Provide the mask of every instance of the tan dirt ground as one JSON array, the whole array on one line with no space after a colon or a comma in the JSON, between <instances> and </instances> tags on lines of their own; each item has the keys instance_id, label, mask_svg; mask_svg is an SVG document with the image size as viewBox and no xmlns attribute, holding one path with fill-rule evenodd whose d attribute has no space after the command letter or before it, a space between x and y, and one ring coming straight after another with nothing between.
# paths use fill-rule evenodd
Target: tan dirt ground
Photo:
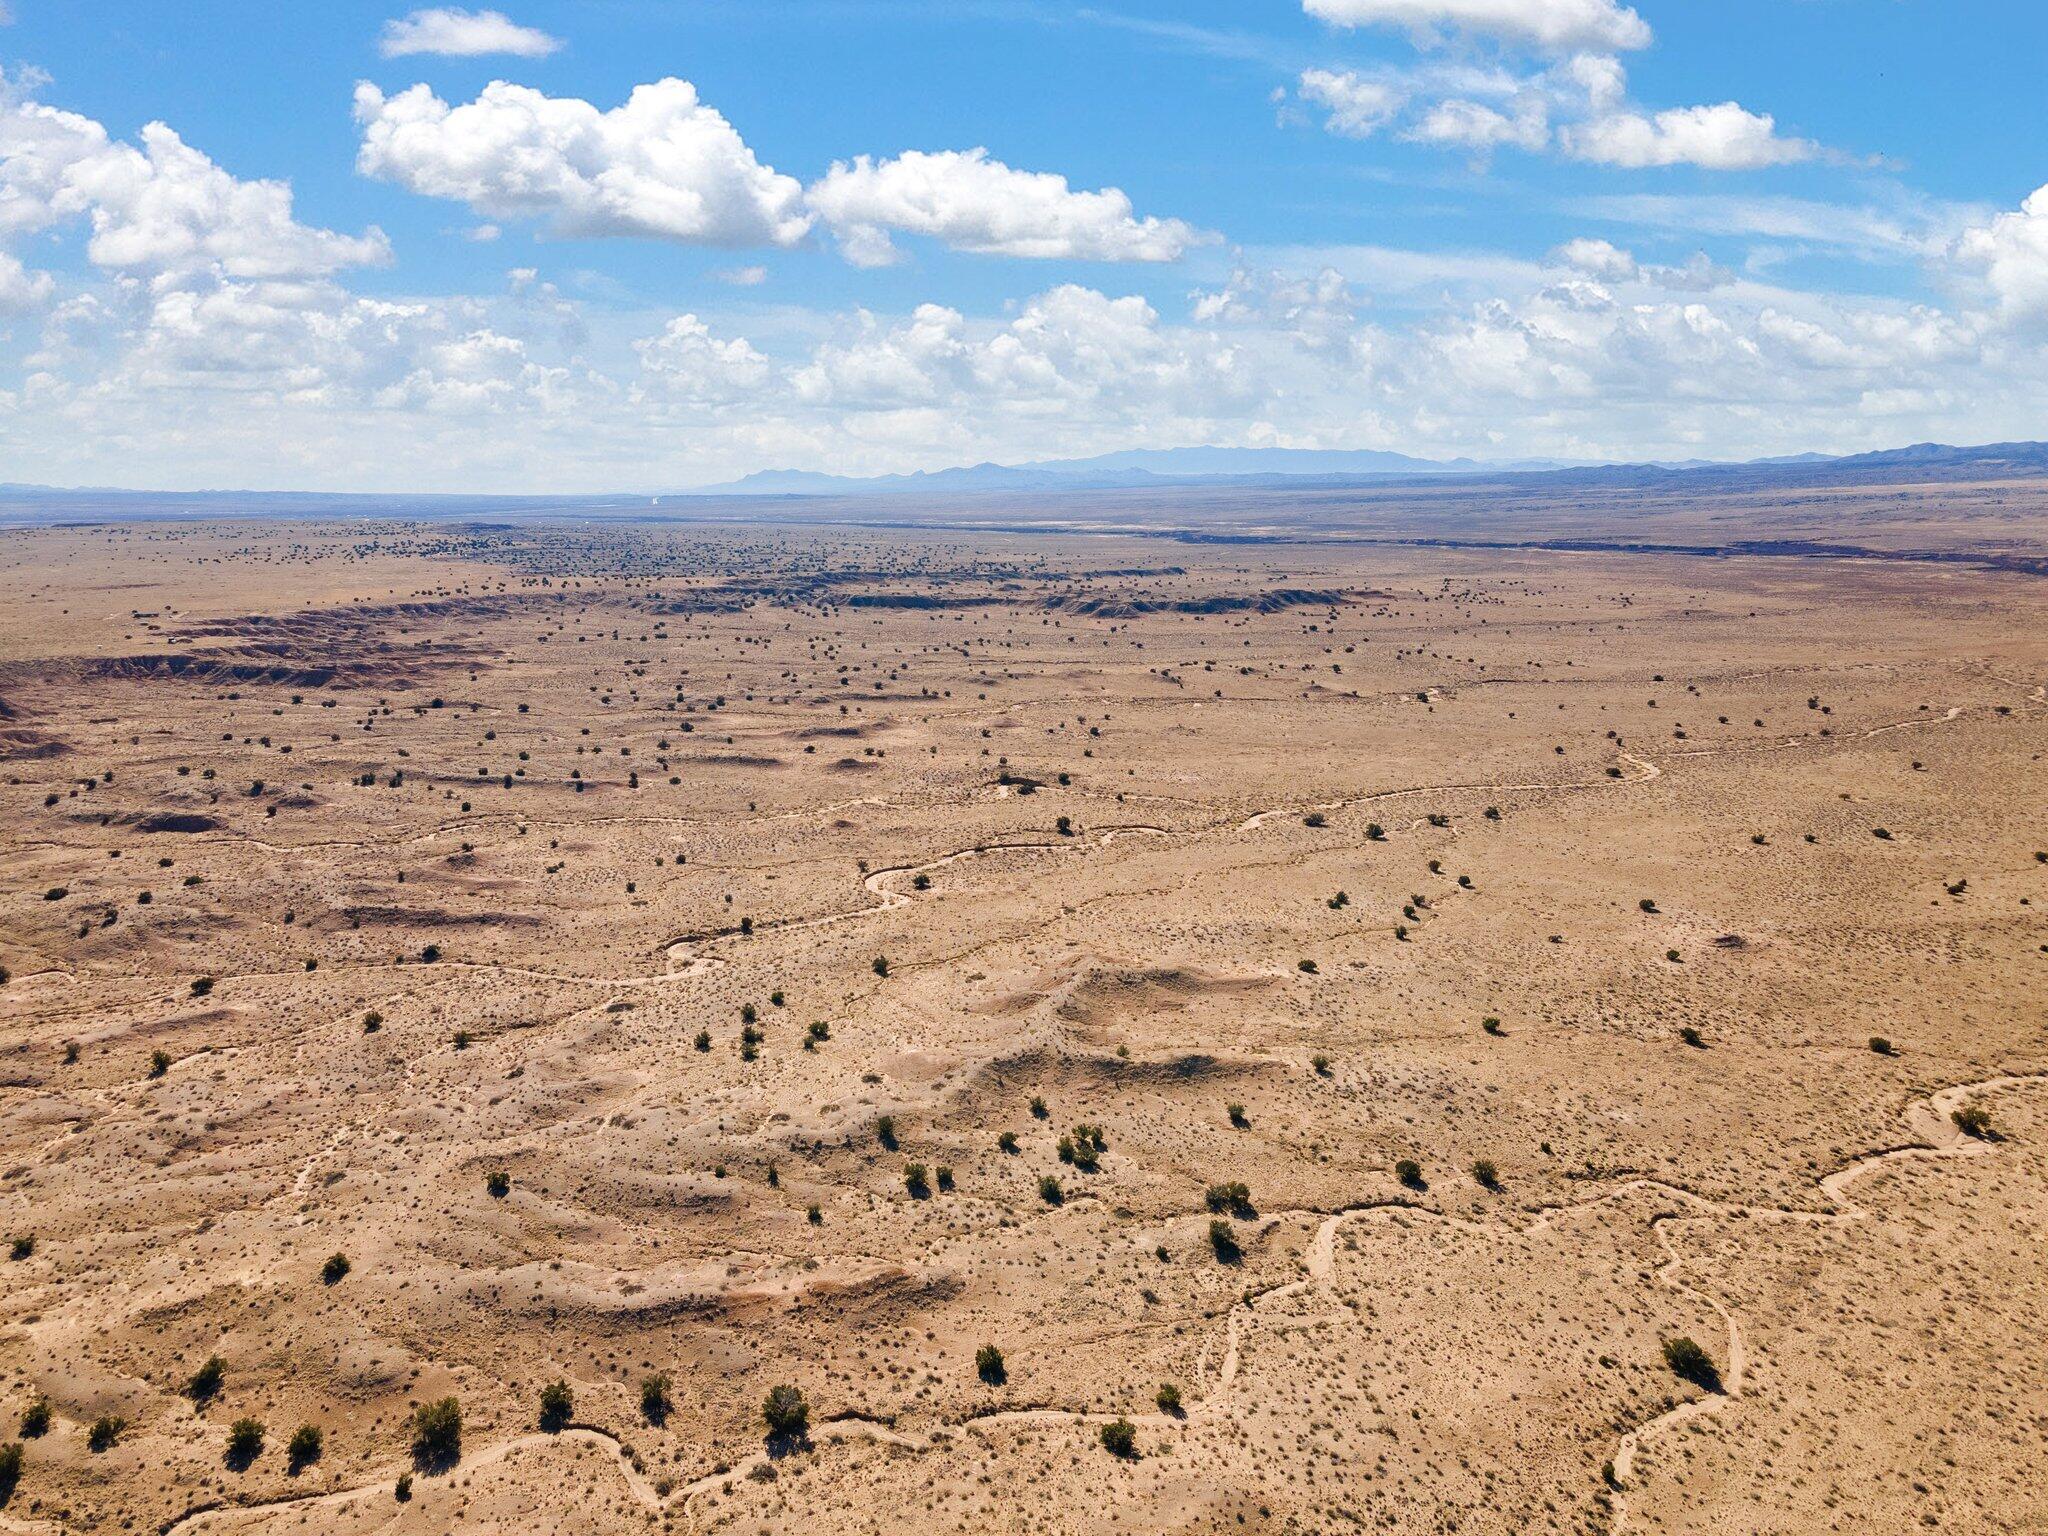
<instances>
[{"instance_id":1,"label":"tan dirt ground","mask_svg":"<svg viewBox=\"0 0 2048 1536\"><path fill-rule=\"evenodd\" d=\"M233 1533L1568 1532L2048 1531L2048 922L2048 582L1960 565L918 530L239 522L13 531L0 553L0 1237L0 1431L46 1400L0 1531ZM459 1460L414 1468L411 1411L453 1394L463 1413ZM808 1438L766 1438L760 1408L777 1383L806 1394ZM1666 1341L1703 1346L1719 1389L1675 1374ZM324 1431L321 1455L291 1467L284 1444L301 1423ZM261 1452L230 1462L228 1427L260 1419ZM574 1408L544 1429L540 1389L561 1380ZM641 1381L660 1373L672 1407L643 1415ZM1136 1431L1130 1458L1100 1442L1118 1417ZM218 1393L187 1390L218 1356Z\"/></svg>"}]
</instances>

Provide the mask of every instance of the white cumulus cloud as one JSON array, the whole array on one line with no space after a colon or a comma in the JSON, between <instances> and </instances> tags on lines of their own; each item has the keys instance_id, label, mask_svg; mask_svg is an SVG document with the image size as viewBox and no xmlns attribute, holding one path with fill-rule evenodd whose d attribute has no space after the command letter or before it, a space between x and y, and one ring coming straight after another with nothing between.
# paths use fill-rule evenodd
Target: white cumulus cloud
<instances>
[{"instance_id":1,"label":"white cumulus cloud","mask_svg":"<svg viewBox=\"0 0 2048 1536\"><path fill-rule=\"evenodd\" d=\"M41 308L50 298L54 290L54 281L48 274L27 270L15 256L0 251L0 316L17 315Z\"/></svg>"},{"instance_id":2,"label":"white cumulus cloud","mask_svg":"<svg viewBox=\"0 0 2048 1536\"><path fill-rule=\"evenodd\" d=\"M1059 174L1015 170L979 148L966 151L909 152L878 162L866 156L835 164L808 192L809 206L832 228L849 260L861 266L883 266L898 258L891 232L925 235L963 252L1026 258L1136 262L1172 261L1204 236L1181 220L1135 216L1130 199L1121 190L1077 191Z\"/></svg>"},{"instance_id":3,"label":"white cumulus cloud","mask_svg":"<svg viewBox=\"0 0 2048 1536\"><path fill-rule=\"evenodd\" d=\"M720 339L695 314L684 314L672 319L659 335L634 342L645 375L665 390L689 400L712 401L735 398L759 390L770 378L770 361L744 338Z\"/></svg>"},{"instance_id":4,"label":"white cumulus cloud","mask_svg":"<svg viewBox=\"0 0 2048 1536\"><path fill-rule=\"evenodd\" d=\"M292 189L282 181L237 179L161 122L144 126L138 146L115 140L98 121L0 92L0 236L38 231L82 219L91 227L86 255L98 267L162 280L215 271L232 278L302 278L387 260L389 245L378 229L354 237L302 224L294 217Z\"/></svg>"},{"instance_id":5,"label":"white cumulus cloud","mask_svg":"<svg viewBox=\"0 0 2048 1536\"><path fill-rule=\"evenodd\" d=\"M1449 36L1482 37L1550 52L1630 50L1648 46L1652 36L1649 26L1633 9L1610 0L1303 0L1306 12L1336 26L1383 26L1403 29L1419 42L1428 44Z\"/></svg>"},{"instance_id":6,"label":"white cumulus cloud","mask_svg":"<svg viewBox=\"0 0 2048 1536\"><path fill-rule=\"evenodd\" d=\"M1802 162L1816 157L1820 148L1808 140L1779 136L1772 115L1749 112L1733 101L1716 104L1663 110L1650 115L1632 112L1613 112L1570 127L1563 135L1564 146L1574 157L1594 163L1630 168L1690 165L1716 170L1744 170Z\"/></svg>"},{"instance_id":7,"label":"white cumulus cloud","mask_svg":"<svg viewBox=\"0 0 2048 1536\"><path fill-rule=\"evenodd\" d=\"M2013 317L2037 317L2048 313L2048 186L2041 187L2024 200L2018 211L1997 214L1989 223L1967 229L1952 245L1948 255L1962 268L1980 274L2003 313Z\"/></svg>"},{"instance_id":8,"label":"white cumulus cloud","mask_svg":"<svg viewBox=\"0 0 2048 1536\"><path fill-rule=\"evenodd\" d=\"M452 107L421 84L389 97L371 83L358 84L354 111L363 134L357 165L364 174L395 182L417 193L458 201L491 218L540 218L563 236L638 236L706 246L794 246L811 228L799 183L762 164L725 117L701 101L690 81L669 78L636 87L624 104L607 112L580 98L554 98L527 87L494 81L473 102Z\"/></svg>"},{"instance_id":9,"label":"white cumulus cloud","mask_svg":"<svg viewBox=\"0 0 2048 1536\"><path fill-rule=\"evenodd\" d=\"M1367 138L1391 121L1406 102L1407 92L1385 81L1366 78L1353 71L1333 71L1314 67L1299 75L1300 96L1329 110L1325 125L1330 132L1344 137Z\"/></svg>"},{"instance_id":10,"label":"white cumulus cloud","mask_svg":"<svg viewBox=\"0 0 2048 1536\"><path fill-rule=\"evenodd\" d=\"M561 41L538 29L517 24L496 10L471 11L448 7L417 9L404 18L387 21L379 41L379 51L386 58L420 54L468 57L500 54L531 58L545 57L561 49Z\"/></svg>"}]
</instances>

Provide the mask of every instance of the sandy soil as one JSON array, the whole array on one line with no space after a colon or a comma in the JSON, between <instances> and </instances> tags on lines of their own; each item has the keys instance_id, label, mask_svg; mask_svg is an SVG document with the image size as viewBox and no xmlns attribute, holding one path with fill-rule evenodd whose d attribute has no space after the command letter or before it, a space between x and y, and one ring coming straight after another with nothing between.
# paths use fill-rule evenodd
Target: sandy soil
<instances>
[{"instance_id":1,"label":"sandy soil","mask_svg":"<svg viewBox=\"0 0 2048 1536\"><path fill-rule=\"evenodd\" d=\"M47 1403L0 1513L0 1531L261 1532L1775 1532L2046 1529L2048 1245L2048 582L2015 572L1921 563L910 530L242 524L18 531L0 554L0 1211L0 1430ZM415 1457L414 1408L455 1396L460 1454ZM807 1398L808 1434L767 1436L763 1397L785 1383ZM230 1426L260 1420L261 1450L230 1455ZM287 1457L300 1424L322 1430L318 1456Z\"/></svg>"}]
</instances>

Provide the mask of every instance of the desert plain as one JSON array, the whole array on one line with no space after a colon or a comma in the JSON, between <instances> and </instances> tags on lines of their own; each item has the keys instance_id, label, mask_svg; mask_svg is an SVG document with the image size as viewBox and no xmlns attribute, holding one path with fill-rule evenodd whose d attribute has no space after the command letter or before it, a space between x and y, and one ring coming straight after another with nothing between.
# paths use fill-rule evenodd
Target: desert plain
<instances>
[{"instance_id":1,"label":"desert plain","mask_svg":"<svg viewBox=\"0 0 2048 1536\"><path fill-rule=\"evenodd\" d=\"M250 1533L1560 1532L2048 1531L2048 582L1990 559L1875 558L1878 549L2041 551L2038 492L1944 487L1804 510L1737 502L1585 548L1231 532L1229 508L1178 529L1168 510L1061 528L825 518L84 521L0 535L0 1431L18 1450L0 1531ZM1850 521L1865 552L1699 550L1737 526L1805 536ZM771 1430L763 1406L778 1387L802 1398Z\"/></svg>"}]
</instances>

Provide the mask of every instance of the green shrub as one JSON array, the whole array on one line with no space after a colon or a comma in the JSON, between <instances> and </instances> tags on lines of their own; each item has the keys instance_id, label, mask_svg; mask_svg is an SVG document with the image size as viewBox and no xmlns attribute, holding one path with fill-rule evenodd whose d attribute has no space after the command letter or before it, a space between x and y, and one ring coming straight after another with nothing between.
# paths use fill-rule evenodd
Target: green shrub
<instances>
[{"instance_id":1,"label":"green shrub","mask_svg":"<svg viewBox=\"0 0 2048 1536\"><path fill-rule=\"evenodd\" d=\"M1498 1170L1492 1161L1483 1158L1475 1161L1471 1166L1471 1174L1476 1183L1487 1190L1497 1190L1500 1186Z\"/></svg>"},{"instance_id":2,"label":"green shrub","mask_svg":"<svg viewBox=\"0 0 2048 1536\"><path fill-rule=\"evenodd\" d=\"M767 1393L763 1403L763 1419L772 1434L790 1437L801 1437L807 1432L809 1408L806 1398L799 1388L789 1385L776 1385Z\"/></svg>"},{"instance_id":3,"label":"green shrub","mask_svg":"<svg viewBox=\"0 0 2048 1536\"><path fill-rule=\"evenodd\" d=\"M1248 1120L1244 1104L1238 1103L1231 1103L1226 1106L1227 1116L1230 1124L1235 1128L1242 1129L1248 1128Z\"/></svg>"},{"instance_id":4,"label":"green shrub","mask_svg":"<svg viewBox=\"0 0 2048 1536\"><path fill-rule=\"evenodd\" d=\"M24 1449L18 1441L0 1447L0 1505L4 1505L10 1498L19 1481L24 1459Z\"/></svg>"},{"instance_id":5,"label":"green shrub","mask_svg":"<svg viewBox=\"0 0 2048 1536\"><path fill-rule=\"evenodd\" d=\"M1247 1220L1254 1214L1249 1186L1240 1181L1210 1185L1205 1193L1205 1204L1211 1212L1229 1212Z\"/></svg>"},{"instance_id":6,"label":"green shrub","mask_svg":"<svg viewBox=\"0 0 2048 1536\"><path fill-rule=\"evenodd\" d=\"M10 1258L16 1261L23 1261L33 1256L36 1244L36 1240L33 1234L22 1234L14 1237L10 1244Z\"/></svg>"},{"instance_id":7,"label":"green shrub","mask_svg":"<svg viewBox=\"0 0 2048 1536\"><path fill-rule=\"evenodd\" d=\"M1976 1105L1967 1105L1951 1112L1952 1123L1966 1136L1983 1140L1996 1140L1997 1136L1988 1112Z\"/></svg>"},{"instance_id":8,"label":"green shrub","mask_svg":"<svg viewBox=\"0 0 2048 1536\"><path fill-rule=\"evenodd\" d=\"M1041 1200L1048 1205L1060 1205L1065 1197L1059 1178L1048 1174L1039 1179L1038 1189Z\"/></svg>"},{"instance_id":9,"label":"green shrub","mask_svg":"<svg viewBox=\"0 0 2048 1536\"><path fill-rule=\"evenodd\" d=\"M1395 1166L1395 1174L1400 1183L1412 1189L1422 1189L1424 1185L1421 1166L1417 1162L1411 1159L1398 1160Z\"/></svg>"},{"instance_id":10,"label":"green shrub","mask_svg":"<svg viewBox=\"0 0 2048 1536\"><path fill-rule=\"evenodd\" d=\"M492 1170L486 1174L487 1191L493 1198L503 1198L508 1194L511 1184L509 1173L503 1170Z\"/></svg>"},{"instance_id":11,"label":"green shrub","mask_svg":"<svg viewBox=\"0 0 2048 1536\"><path fill-rule=\"evenodd\" d=\"M1889 1056L1893 1054L1893 1046L1887 1037L1874 1036L1869 1039L1868 1043L1870 1051L1883 1056Z\"/></svg>"},{"instance_id":12,"label":"green shrub","mask_svg":"<svg viewBox=\"0 0 2048 1536\"><path fill-rule=\"evenodd\" d=\"M1721 1393L1722 1386L1718 1371L1711 1358L1704 1349L1688 1337L1665 1338L1662 1345L1663 1358L1674 1374L1710 1392Z\"/></svg>"},{"instance_id":13,"label":"green shrub","mask_svg":"<svg viewBox=\"0 0 2048 1536\"><path fill-rule=\"evenodd\" d=\"M1171 1416L1178 1416L1182 1411L1182 1396L1178 1387L1170 1383L1161 1385L1158 1389L1155 1400L1160 1411Z\"/></svg>"},{"instance_id":14,"label":"green shrub","mask_svg":"<svg viewBox=\"0 0 2048 1536\"><path fill-rule=\"evenodd\" d=\"M102 1415L90 1426L87 1439L88 1449L95 1453L102 1453L116 1444L126 1427L125 1418L113 1415Z\"/></svg>"},{"instance_id":15,"label":"green shrub","mask_svg":"<svg viewBox=\"0 0 2048 1536\"><path fill-rule=\"evenodd\" d=\"M545 1385L539 1395L539 1421L542 1428L551 1431L559 1429L569 1421L573 1413L574 1402L572 1390L566 1380L558 1379Z\"/></svg>"},{"instance_id":16,"label":"green shrub","mask_svg":"<svg viewBox=\"0 0 2048 1536\"><path fill-rule=\"evenodd\" d=\"M1482 1020L1482 1029L1488 1034L1496 1037L1502 1035L1503 1031L1501 1020L1496 1017L1489 1017Z\"/></svg>"},{"instance_id":17,"label":"green shrub","mask_svg":"<svg viewBox=\"0 0 2048 1536\"><path fill-rule=\"evenodd\" d=\"M1210 1222L1208 1230L1209 1241L1218 1260L1227 1264L1236 1262L1242 1254L1229 1221L1219 1217Z\"/></svg>"},{"instance_id":18,"label":"green shrub","mask_svg":"<svg viewBox=\"0 0 2048 1536\"><path fill-rule=\"evenodd\" d=\"M47 1433L51 1423L52 1411L47 1398L39 1396L30 1402L23 1412L19 1424L19 1434L23 1440L38 1438Z\"/></svg>"},{"instance_id":19,"label":"green shrub","mask_svg":"<svg viewBox=\"0 0 2048 1536\"><path fill-rule=\"evenodd\" d=\"M187 1382L186 1394L196 1402L205 1403L218 1395L223 1385L225 1362L217 1355L209 1358Z\"/></svg>"},{"instance_id":20,"label":"green shrub","mask_svg":"<svg viewBox=\"0 0 2048 1536\"><path fill-rule=\"evenodd\" d=\"M1001 1350L991 1343L981 1346L977 1351L975 1363L977 1374L982 1381L990 1385L1002 1385L1007 1379L1006 1365Z\"/></svg>"},{"instance_id":21,"label":"green shrub","mask_svg":"<svg viewBox=\"0 0 2048 1536\"><path fill-rule=\"evenodd\" d=\"M664 1422L672 1406L670 1395L670 1379L665 1373L654 1373L642 1378L640 1385L640 1407L642 1415L650 1424L659 1425Z\"/></svg>"},{"instance_id":22,"label":"green shrub","mask_svg":"<svg viewBox=\"0 0 2048 1536\"><path fill-rule=\"evenodd\" d=\"M907 1192L914 1198L922 1199L930 1193L927 1168L923 1163L913 1162L906 1165L904 1172L904 1181Z\"/></svg>"},{"instance_id":23,"label":"green shrub","mask_svg":"<svg viewBox=\"0 0 2048 1536\"><path fill-rule=\"evenodd\" d=\"M996 1142L1000 1150L1006 1153L1015 1154L1018 1149L1018 1139L1015 1133L1010 1131L1001 1132Z\"/></svg>"},{"instance_id":24,"label":"green shrub","mask_svg":"<svg viewBox=\"0 0 2048 1536\"><path fill-rule=\"evenodd\" d=\"M1705 1048L1705 1043L1700 1030L1696 1027L1688 1025L1680 1028L1679 1035L1683 1043L1691 1047L1701 1049Z\"/></svg>"},{"instance_id":25,"label":"green shrub","mask_svg":"<svg viewBox=\"0 0 2048 1536\"><path fill-rule=\"evenodd\" d=\"M876 1139L886 1149L895 1150L898 1145L895 1123L892 1116L886 1114L878 1117L875 1127Z\"/></svg>"},{"instance_id":26,"label":"green shrub","mask_svg":"<svg viewBox=\"0 0 2048 1536\"><path fill-rule=\"evenodd\" d=\"M324 1433L320 1427L310 1424L301 1424L292 1434L286 1448L289 1470L296 1471L319 1460L324 1447Z\"/></svg>"},{"instance_id":27,"label":"green shrub","mask_svg":"<svg viewBox=\"0 0 2048 1536\"><path fill-rule=\"evenodd\" d=\"M1136 1455L1135 1442L1135 1427L1128 1418L1122 1417L1101 1426L1100 1435L1101 1444L1113 1455L1123 1459L1134 1459Z\"/></svg>"},{"instance_id":28,"label":"green shrub","mask_svg":"<svg viewBox=\"0 0 2048 1536\"><path fill-rule=\"evenodd\" d=\"M462 1428L462 1415L457 1397L449 1396L434 1401L421 1403L415 1409L412 1420L412 1449L417 1458L425 1463L442 1464L451 1462L459 1456Z\"/></svg>"},{"instance_id":29,"label":"green shrub","mask_svg":"<svg viewBox=\"0 0 2048 1536\"><path fill-rule=\"evenodd\" d=\"M324 1283L330 1285L336 1284L350 1272L352 1262L343 1254L338 1252L333 1254L322 1264L321 1277Z\"/></svg>"},{"instance_id":30,"label":"green shrub","mask_svg":"<svg viewBox=\"0 0 2048 1536\"><path fill-rule=\"evenodd\" d=\"M149 1075L150 1079L159 1079L165 1077L172 1063L172 1059L162 1048L151 1052Z\"/></svg>"},{"instance_id":31,"label":"green shrub","mask_svg":"<svg viewBox=\"0 0 2048 1536\"><path fill-rule=\"evenodd\" d=\"M232 1465L245 1466L260 1453L264 1439L264 1427L258 1419L245 1416L234 1421L228 1433L226 1444L226 1455Z\"/></svg>"}]
</instances>

